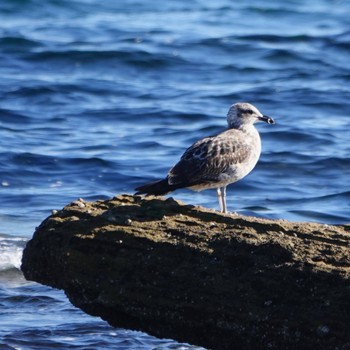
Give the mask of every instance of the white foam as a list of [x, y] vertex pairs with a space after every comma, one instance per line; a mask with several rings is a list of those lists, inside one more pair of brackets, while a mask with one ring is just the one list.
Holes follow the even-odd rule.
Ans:
[[13, 268], [20, 269], [23, 250], [26, 240], [25, 238], [19, 237], [6, 236], [0, 235], [0, 271], [8, 270]]

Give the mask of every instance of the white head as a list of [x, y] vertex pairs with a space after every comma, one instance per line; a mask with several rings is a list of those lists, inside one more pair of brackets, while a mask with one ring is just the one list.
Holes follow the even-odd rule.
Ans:
[[269, 124], [275, 124], [275, 122], [272, 118], [262, 114], [257, 108], [252, 105], [248, 103], [236, 103], [230, 107], [228, 112], [227, 117], [228, 128], [234, 128], [238, 129], [242, 127], [247, 125], [251, 125], [259, 121], [263, 121]]

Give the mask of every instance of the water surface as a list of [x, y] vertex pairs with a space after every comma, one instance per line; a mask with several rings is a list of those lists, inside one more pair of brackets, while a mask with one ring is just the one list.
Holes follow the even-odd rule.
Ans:
[[[248, 2], [221, 0], [210, 4], [204, 0], [147, 2], [132, 0], [103, 3], [93, 0], [49, 1], [29, 0], [2, 0], [0, 6], [0, 189], [1, 193], [0, 276], [0, 345], [5, 349], [77, 348], [82, 349], [188, 349], [193, 347], [127, 330], [114, 329], [102, 321], [84, 314], [70, 305], [62, 292], [24, 281], [19, 269], [22, 249], [38, 225], [51, 212], [80, 197], [86, 200], [105, 199], [121, 193], [133, 193], [134, 187], [163, 176], [191, 143], [202, 137], [224, 130], [226, 113], [231, 104], [238, 101], [251, 102], [263, 112], [277, 120], [276, 126], [258, 125], [263, 141], [263, 152], [256, 169], [245, 179], [229, 187], [227, 200], [229, 209], [244, 214], [297, 221], [312, 221], [328, 224], [341, 224], [350, 222], [350, 145], [349, 59], [350, 45], [350, 4], [345, 1], [317, 0], [307, 4], [300, 0], [268, 3], [258, 0]], [[196, 193], [181, 189], [172, 195], [186, 202], [216, 209], [217, 201], [214, 190]]]

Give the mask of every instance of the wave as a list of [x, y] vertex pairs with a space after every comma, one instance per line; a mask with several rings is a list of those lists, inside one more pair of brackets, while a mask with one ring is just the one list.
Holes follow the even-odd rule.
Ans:
[[13, 52], [17, 50], [19, 51], [25, 49], [29, 50], [36, 47], [41, 46], [39, 42], [22, 37], [18, 36], [6, 36], [1, 38], [0, 39], [0, 47], [9, 51], [13, 51]]
[[11, 235], [0, 234], [0, 271], [2, 272], [7, 270], [11, 270], [15, 269], [20, 270], [22, 255], [23, 249], [27, 241], [27, 238], [10, 236]]

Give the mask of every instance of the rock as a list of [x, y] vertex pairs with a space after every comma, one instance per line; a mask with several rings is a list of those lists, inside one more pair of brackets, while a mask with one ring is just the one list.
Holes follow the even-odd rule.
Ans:
[[64, 290], [72, 303], [87, 313], [101, 317], [113, 326], [140, 330], [159, 337], [171, 338], [212, 349], [340, 349], [350, 348], [350, 225], [332, 226], [310, 223], [294, 223], [283, 220], [269, 220], [221, 213], [183, 204], [170, 198], [168, 199], [122, 195], [109, 200], [93, 202], [77, 201], [54, 213], [42, 223], [26, 246], [23, 256], [22, 269], [27, 279]]

